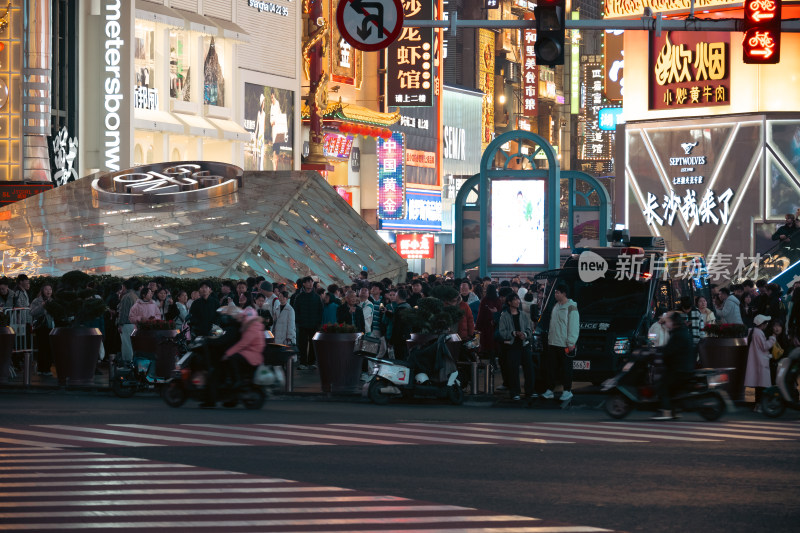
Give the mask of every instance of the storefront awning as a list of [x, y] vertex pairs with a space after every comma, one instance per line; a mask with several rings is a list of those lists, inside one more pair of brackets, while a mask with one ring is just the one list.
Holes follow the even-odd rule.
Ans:
[[216, 127], [207, 120], [199, 116], [175, 113], [177, 114], [172, 115], [185, 125], [185, 133], [188, 135], [217, 138], [219, 133]]
[[221, 119], [208, 117], [206, 120], [215, 126], [219, 130], [221, 138], [231, 140], [247, 142], [251, 140], [251, 134], [237, 123], [231, 120]]
[[219, 31], [218, 35], [223, 38], [244, 43], [250, 43], [250, 36], [246, 31], [235, 23], [214, 17], [208, 16], [207, 18], [216, 25]]
[[208, 18], [193, 12], [175, 8], [174, 11], [184, 18], [184, 29], [201, 33], [212, 36], [217, 36], [219, 33], [217, 26], [210, 20]]
[[183, 17], [173, 9], [163, 5], [144, 0], [136, 0], [135, 7], [135, 18], [163, 24], [175, 28], [183, 28], [185, 24]]
[[183, 123], [177, 120], [173, 114], [165, 111], [138, 109], [134, 109], [134, 128], [136, 129], [163, 132], [184, 133], [185, 127]]

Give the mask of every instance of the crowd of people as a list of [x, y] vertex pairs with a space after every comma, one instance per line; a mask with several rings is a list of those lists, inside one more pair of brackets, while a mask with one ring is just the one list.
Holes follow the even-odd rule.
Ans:
[[[706, 326], [717, 324], [730, 324], [741, 325], [747, 331], [748, 357], [744, 385], [755, 389], [755, 410], [759, 412], [761, 396], [765, 388], [775, 385], [777, 363], [793, 349], [800, 346], [800, 305], [795, 305], [800, 299], [800, 284], [796, 284], [788, 295], [784, 295], [780, 286], [762, 279], [755, 282], [748, 279], [742, 283], [723, 287], [711, 286], [711, 307], [705, 297], [699, 295], [694, 302], [688, 297], [683, 297], [678, 308], [672, 312], [659, 312], [659, 318], [650, 328], [650, 337], [655, 346], [664, 347], [666, 357], [673, 352], [678, 358], [686, 351], [686, 347], [675, 348], [670, 342], [678, 330], [681, 343], [685, 334], [691, 342], [689, 349], [692, 356], [688, 362], [678, 365], [670, 377], [680, 381], [681, 375], [692, 371], [697, 355], [697, 347], [700, 339], [707, 335]], [[662, 415], [665, 419], [671, 416], [668, 402]]]
[[[274, 283], [262, 277], [223, 282], [216, 293], [210, 281], [200, 281], [193, 291], [171, 290], [161, 278], [144, 283], [133, 277], [103, 295], [109, 311], [97, 325], [104, 331], [103, 354], [115, 354], [129, 362], [133, 357], [131, 334], [142, 321], [169, 320], [191, 337], [208, 336], [220, 321], [221, 309], [238, 309], [235, 317], [247, 321], [257, 317], [262, 331], [271, 331], [277, 343], [298, 346], [299, 370], [312, 370], [317, 367], [312, 338], [326, 324], [349, 324], [356, 331], [384, 339], [395, 358], [407, 358], [410, 329], [401, 310], [414, 307], [438, 286], [453, 287], [459, 296], [446, 304], [459, 307], [462, 312], [456, 329], [463, 340], [479, 335], [481, 357], [490, 361], [503, 375], [503, 386], [513, 400], [537, 397], [533, 382], [538, 373], [544, 398], [552, 398], [560, 385], [562, 401], [572, 398], [572, 357], [578, 340], [580, 320], [576, 303], [570, 299], [566, 284], [553, 288], [555, 304], [550, 313], [548, 343], [537, 357], [533, 350], [533, 332], [544, 302], [544, 285], [515, 277], [509, 280], [456, 278], [450, 273], [443, 276], [409, 274], [405, 283], [395, 283], [390, 279], [370, 280], [364, 271], [348, 286], [324, 285], [310, 276], [298, 279], [295, 284]], [[800, 343], [800, 307], [792, 304], [800, 299], [800, 285], [785, 299], [779, 285], [749, 280], [726, 287], [712, 287], [710, 303], [702, 296], [682, 299], [675, 313], [657, 312], [660, 317], [649, 330], [656, 346], [667, 346], [678, 330], [685, 329], [693, 346], [690, 350], [696, 359], [698, 341], [706, 335], [705, 326], [712, 324], [741, 324], [748, 328], [750, 351], [745, 386], [755, 387], [757, 401], [763, 389], [774, 383], [777, 361]], [[23, 273], [14, 282], [0, 278], [0, 308], [30, 307], [29, 320], [38, 341], [38, 372], [49, 373], [52, 361], [46, 336], [55, 325], [46, 305], [53, 298], [54, 286], [44, 283], [34, 298], [29, 295], [30, 281]], [[524, 395], [520, 380], [520, 366], [524, 380]]]

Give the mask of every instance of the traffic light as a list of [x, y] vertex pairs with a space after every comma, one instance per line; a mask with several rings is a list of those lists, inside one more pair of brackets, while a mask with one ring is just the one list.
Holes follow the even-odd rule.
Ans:
[[566, 0], [539, 0], [537, 5], [534, 9], [536, 24], [536, 36], [535, 51], [537, 63], [541, 65], [564, 65], [565, 24], [565, 6]]
[[779, 63], [780, 57], [781, 11], [781, 0], [745, 0], [744, 9], [743, 62], [747, 64], [774, 64]]

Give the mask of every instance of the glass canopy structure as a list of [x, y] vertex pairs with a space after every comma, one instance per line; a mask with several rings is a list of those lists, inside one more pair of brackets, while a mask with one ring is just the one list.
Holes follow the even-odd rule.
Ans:
[[93, 175], [15, 203], [0, 209], [0, 252], [2, 256], [2, 275], [13, 276], [18, 274], [58, 276], [72, 270], [120, 276], [147, 275], [198, 278], [210, 277], [243, 278], [260, 275], [272, 281], [290, 282], [307, 275], [318, 277], [322, 283], [349, 284], [361, 270], [368, 270], [370, 279], [404, 280], [408, 265], [316, 172], [245, 172], [238, 191], [223, 196], [186, 202], [121, 204], [100, 200], [92, 194]]

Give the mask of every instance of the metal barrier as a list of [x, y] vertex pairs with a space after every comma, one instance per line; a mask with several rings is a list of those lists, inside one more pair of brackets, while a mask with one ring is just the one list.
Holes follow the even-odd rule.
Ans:
[[[474, 395], [479, 394], [494, 394], [494, 372], [492, 366], [489, 361], [485, 360], [480, 361], [462, 362], [456, 363], [460, 367], [469, 368], [471, 378], [470, 383], [470, 394]], [[484, 373], [483, 378], [484, 390], [480, 391], [479, 382], [481, 381], [478, 379], [480, 371]]]
[[[9, 321], [9, 325], [15, 330], [15, 340], [13, 354], [23, 354], [23, 382], [26, 387], [31, 385], [32, 368], [35, 363], [35, 358], [33, 357], [34, 347], [34, 337], [31, 322], [30, 307], [2, 309], [8, 315]], [[10, 371], [11, 378], [16, 378], [16, 371], [12, 361]]]

